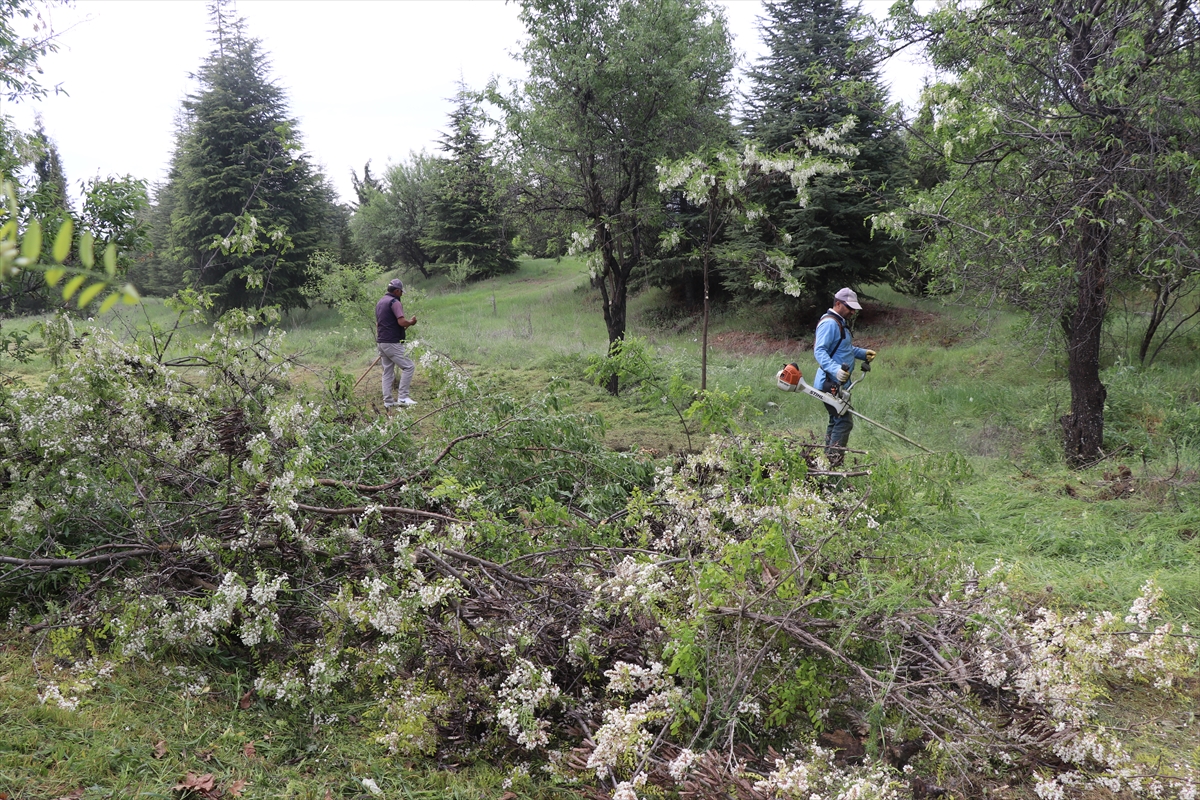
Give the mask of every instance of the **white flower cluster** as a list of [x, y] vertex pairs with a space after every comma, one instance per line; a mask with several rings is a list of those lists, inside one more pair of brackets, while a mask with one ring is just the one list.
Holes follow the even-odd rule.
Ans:
[[[978, 661], [983, 672], [994, 686], [1014, 690], [1023, 701], [1045, 707], [1053, 719], [1072, 726], [1083, 726], [1095, 713], [1094, 701], [1104, 694], [1103, 677], [1119, 674], [1165, 689], [1170, 686], [1173, 675], [1186, 673], [1197, 649], [1194, 639], [1173, 637], [1174, 625], [1165, 622], [1151, 629], [1151, 622], [1159, 613], [1162, 591], [1152, 582], [1147, 582], [1123, 622], [1108, 611], [1090, 618], [1082, 612], [1063, 614], [1041, 607], [1030, 622], [999, 612], [994, 625], [979, 631]], [[1016, 646], [1004, 646], [1007, 637], [1015, 637]]]
[[40, 525], [40, 515], [33, 495], [28, 493], [12, 504], [8, 510], [8, 524], [5, 529], [12, 533], [22, 533], [27, 534], [34, 533]]
[[613, 667], [604, 673], [609, 680], [608, 691], [617, 694], [632, 694], [666, 690], [672, 688], [673, 684], [665, 673], [663, 664], [657, 661], [646, 667], [618, 660]]
[[49, 703], [63, 710], [71, 712], [76, 711], [81, 701], [77, 694], [72, 693], [71, 696], [64, 696], [59, 686], [54, 683], [50, 683], [44, 689], [38, 693], [39, 702], [43, 705]]
[[685, 748], [681, 750], [677, 756], [668, 764], [668, 772], [676, 782], [682, 782], [691, 766], [699, 756], [694, 751]]
[[263, 697], [270, 697], [295, 707], [302, 705], [308, 700], [308, 688], [303, 677], [293, 669], [288, 669], [277, 678], [270, 678], [266, 676], [261, 676], [255, 680], [254, 687], [256, 692]]
[[568, 254], [572, 256], [576, 256], [588, 251], [591, 247], [594, 241], [595, 231], [590, 229], [572, 231], [570, 243], [568, 247]]
[[364, 624], [386, 635], [395, 635], [408, 627], [412, 620], [414, 610], [411, 595], [403, 597], [386, 582], [377, 576], [363, 580], [361, 587], [366, 593], [365, 597], [359, 598], [353, 595], [352, 587], [343, 587], [334, 605], [343, 609], [350, 620], [359, 624]]
[[537, 711], [556, 702], [562, 692], [552, 681], [549, 669], [541, 668], [524, 658], [518, 658], [514, 667], [505, 679], [498, 692], [500, 702], [497, 711], [497, 721], [524, 747], [531, 749], [547, 744], [549, 740], [548, 734], [549, 722], [536, 716]]
[[249, 603], [244, 603], [242, 623], [238, 632], [239, 637], [246, 646], [253, 647], [265, 641], [272, 642], [278, 639], [278, 614], [275, 604], [277, 595], [287, 584], [287, 576], [282, 574], [269, 579], [260, 569], [257, 575], [257, 583], [249, 592]]
[[[1106, 696], [1111, 678], [1118, 677], [1169, 690], [1175, 675], [1193, 674], [1197, 649], [1194, 638], [1173, 635], [1174, 625], [1164, 622], [1154, 625], [1160, 614], [1162, 591], [1149, 580], [1123, 619], [1107, 611], [1090, 617], [1083, 613], [1062, 614], [1042, 607], [1030, 619], [1010, 613], [1005, 606], [1004, 586], [983, 586], [1000, 568], [995, 568], [978, 584], [968, 580], [963, 593], [993, 604], [986, 615], [990, 623], [979, 628], [968, 654], [983, 679], [994, 687], [1013, 692], [1023, 704], [1042, 709], [1051, 732], [1014, 726], [1008, 731], [1020, 744], [1046, 747], [1060, 760], [1074, 767], [1051, 778], [1040, 777], [1034, 788], [1039, 797], [1056, 800], [1078, 790], [1130, 791], [1139, 797], [1150, 791], [1155, 778], [1145, 776], [1145, 770], [1134, 764], [1119, 735], [1099, 722], [1100, 701]], [[1179, 766], [1173, 787], [1181, 793], [1197, 779], [1195, 772]], [[1167, 788], [1160, 786], [1157, 796], [1168, 797]]]
[[337, 684], [344, 680], [349, 670], [349, 664], [343, 660], [338, 660], [336, 654], [319, 653], [313, 657], [308, 666], [307, 687], [310, 694], [315, 697], [324, 697], [329, 695]]
[[604, 713], [604, 721], [593, 737], [596, 746], [589, 755], [586, 767], [594, 770], [598, 778], [605, 779], [622, 767], [628, 768], [640, 761], [650, 747], [654, 738], [646, 726], [652, 724], [665, 724], [673, 715], [673, 707], [681, 698], [681, 691], [664, 672], [661, 664], [653, 664], [647, 669], [619, 662], [606, 675], [610, 679], [609, 692], [620, 695], [649, 690], [645, 699], [630, 704], [626, 707], [609, 708]]
[[300, 441], [305, 441], [307, 430], [320, 419], [321, 408], [314, 404], [289, 400], [285, 402], [274, 403], [267, 411], [266, 420], [272, 437], [278, 439], [294, 438]]
[[833, 751], [813, 745], [804, 756], [797, 754], [775, 759], [775, 770], [757, 782], [755, 788], [774, 797], [801, 800], [895, 800], [900, 797], [900, 784], [894, 779], [885, 765], [868, 763], [862, 766], [844, 769], [834, 764]]
[[636, 789], [645, 783], [645, 775], [640, 773], [632, 780], [619, 782], [616, 786], [611, 800], [638, 800]]
[[639, 610], [656, 608], [673, 584], [673, 579], [654, 562], [641, 562], [631, 556], [626, 556], [615, 568], [612, 576], [594, 585], [592, 597], [587, 605], [587, 612], [596, 619], [606, 617], [611, 608]]

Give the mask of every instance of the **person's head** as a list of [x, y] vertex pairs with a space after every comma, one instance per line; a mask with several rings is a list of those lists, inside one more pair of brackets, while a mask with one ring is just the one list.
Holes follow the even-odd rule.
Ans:
[[399, 296], [403, 294], [404, 286], [400, 279], [397, 278], [390, 281], [387, 287], [387, 292], [395, 296]]
[[834, 295], [834, 311], [847, 319], [862, 308], [854, 291], [849, 288], [842, 288]]

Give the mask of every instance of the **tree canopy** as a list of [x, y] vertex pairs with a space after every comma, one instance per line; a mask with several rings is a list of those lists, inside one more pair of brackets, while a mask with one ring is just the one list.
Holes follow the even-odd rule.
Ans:
[[308, 259], [319, 246], [332, 244], [329, 220], [334, 214], [334, 191], [302, 152], [282, 90], [269, 79], [269, 62], [259, 40], [247, 36], [242, 20], [230, 18], [223, 2], [210, 9], [215, 47], [195, 76], [201, 87], [184, 101], [182, 125], [168, 180], [157, 200], [170, 208], [166, 258], [176, 286], [189, 281], [214, 293], [219, 308], [276, 304], [286, 308], [307, 303], [301, 291]]
[[367, 257], [386, 267], [401, 266], [418, 269], [428, 277], [425, 265], [432, 259], [421, 243], [431, 199], [434, 158], [424, 152], [410, 154], [409, 159], [388, 166], [382, 181], [376, 181], [365, 168], [361, 188], [362, 198], [350, 223], [355, 241]]
[[450, 127], [441, 137], [441, 148], [447, 157], [436, 161], [425, 226], [420, 241], [422, 248], [436, 260], [445, 263], [462, 262], [472, 277], [488, 277], [513, 271], [517, 266], [509, 229], [505, 225], [488, 142], [484, 139], [482, 129], [483, 119], [477, 103], [465, 86], [460, 85], [450, 117]]
[[[858, 150], [847, 173], [814, 179], [804, 205], [785, 182], [775, 182], [762, 197], [776, 229], [786, 232], [791, 240], [783, 248], [793, 259], [808, 296], [824, 303], [839, 286], [878, 282], [885, 278], [888, 265], [902, 253], [898, 241], [873, 231], [870, 218], [886, 208], [902, 165], [903, 148], [894, 123], [886, 112], [887, 96], [878, 74], [880, 52], [864, 29], [867, 17], [841, 0], [777, 0], [763, 4], [766, 14], [759, 22], [768, 53], [751, 69], [743, 130], [767, 151], [790, 152], [805, 148], [805, 131], [832, 128], [853, 117], [854, 125], [841, 140]], [[742, 281], [742, 291], [752, 288]]]
[[1068, 461], [1084, 465], [1102, 456], [1106, 389], [1100, 378], [1102, 330], [1113, 292], [1123, 285], [1139, 285], [1157, 296], [1192, 279], [1200, 268], [1200, 192], [1200, 83], [1196, 78], [1200, 21], [1194, 4], [1175, 0], [998, 0], [982, 4], [954, 3], [925, 17], [908, 16], [909, 34], [927, 39], [936, 65], [957, 77], [928, 94], [934, 123], [928, 145], [945, 154], [949, 179], [914, 198], [914, 213], [925, 222], [926, 262], [942, 276], [945, 287], [966, 291], [976, 303], [1011, 302], [1063, 334], [1071, 394], [1071, 411], [1060, 419]]
[[[542, 197], [545, 207], [570, 211], [585, 220], [586, 230], [578, 233], [577, 244], [591, 252], [592, 277], [599, 288], [611, 348], [625, 336], [628, 287], [644, 267], [664, 208], [656, 184], [655, 166], [661, 159], [679, 156], [728, 135], [729, 82], [733, 61], [730, 39], [720, 9], [704, 0], [648, 0], [636, 4], [617, 0], [525, 0], [520, 15], [529, 37], [520, 54], [530, 73], [521, 94], [510, 103], [510, 129], [520, 150], [541, 180], [526, 189]], [[617, 391], [615, 378], [608, 389]]]

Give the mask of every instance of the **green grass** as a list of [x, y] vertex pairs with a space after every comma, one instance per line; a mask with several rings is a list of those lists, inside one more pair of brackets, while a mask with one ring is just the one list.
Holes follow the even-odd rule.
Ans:
[[[860, 420], [850, 442], [877, 474], [857, 481], [868, 485], [895, 553], [918, 559], [949, 553], [984, 570], [999, 560], [1018, 567], [1019, 590], [1038, 603], [1121, 612], [1150, 578], [1162, 585], [1175, 613], [1200, 621], [1200, 384], [1200, 336], [1192, 334], [1170, 344], [1150, 369], [1128, 364], [1136, 325], [1115, 326], [1103, 375], [1109, 391], [1105, 438], [1112, 456], [1087, 470], [1069, 470], [1061, 459], [1057, 419], [1070, 408], [1062, 355], [1027, 339], [1018, 315], [998, 315], [981, 334], [969, 311], [872, 287], [869, 308], [890, 310], [863, 317], [854, 342], [880, 351], [872, 372], [854, 393], [856, 409], [939, 453], [935, 458]], [[157, 667], [133, 665], [106, 680], [104, 701], [83, 699], [80, 713], [66, 714], [38, 702], [34, 685], [54, 673], [54, 663], [29, 653], [30, 639], [18, 637], [0, 655], [0, 787], [13, 798], [58, 797], [82, 787], [85, 797], [172, 797], [171, 787], [189, 771], [251, 781], [245, 797], [355, 797], [364, 794], [360, 779], [371, 776], [392, 797], [499, 797], [505, 775], [489, 770], [459, 774], [444, 764], [417, 769], [383, 760], [352, 708], [340, 709], [338, 722], [315, 730], [306, 715], [236, 705], [243, 688], [233, 672], [202, 697], [191, 697]], [[609, 446], [675, 454], [687, 441], [670, 410], [626, 396], [615, 398], [583, 379], [588, 357], [603, 353], [608, 343], [598, 296], [579, 260], [524, 260], [518, 273], [456, 289], [441, 280], [406, 275], [405, 309], [421, 319], [411, 338], [463, 366], [482, 389], [530, 395], [560, 377], [576, 407], [603, 415]], [[749, 386], [752, 427], [814, 441], [822, 438], [827, 416], [817, 400], [776, 390], [773, 374], [794, 359], [812, 380], [811, 330], [769, 307], [721, 308], [711, 320], [708, 385], [726, 391]], [[287, 341], [305, 365], [295, 379], [300, 390], [316, 392], [334, 367], [358, 380], [376, 356], [369, 320], [344, 320], [325, 308], [286, 315]], [[694, 315], [664, 315], [662, 294], [648, 289], [630, 298], [629, 333], [644, 337], [670, 366], [699, 383], [699, 321]], [[168, 327], [175, 317], [159, 300], [148, 300], [137, 309], [119, 309], [94, 323], [78, 322], [79, 334], [98, 324], [126, 334], [149, 321]], [[51, 366], [40, 354], [27, 364], [5, 366], [35, 388]], [[378, 369], [356, 386], [363, 410], [379, 404]], [[199, 325], [177, 335], [182, 349], [207, 331]], [[424, 377], [418, 367], [413, 394], [420, 401]], [[166, 741], [166, 755], [153, 757], [156, 742]], [[254, 744], [256, 759], [243, 756], [246, 743]], [[4, 323], [29, 327], [37, 319]]]
[[[1049, 587], [1066, 603], [1109, 608], [1130, 602], [1148, 577], [1168, 586], [1177, 611], [1200, 620], [1200, 490], [1200, 359], [1193, 358], [1200, 335], [1173, 341], [1150, 369], [1128, 365], [1129, 340], [1140, 332], [1123, 318], [1124, 339], [1110, 338], [1104, 378], [1109, 388], [1106, 440], [1114, 455], [1090, 470], [1070, 471], [1062, 463], [1057, 421], [1070, 407], [1061, 354], [1028, 337], [1019, 315], [995, 315], [984, 330], [968, 310], [899, 295], [885, 287], [869, 287], [867, 310], [855, 331], [855, 343], [880, 351], [872, 371], [854, 392], [855, 409], [937, 452], [964, 457], [973, 473], [952, 488], [956, 503], [947, 509], [914, 500], [895, 524], [910, 547], [933, 551], [949, 547], [982, 569], [999, 559], [1020, 564], [1032, 592]], [[608, 342], [598, 296], [580, 259], [523, 260], [517, 273], [456, 288], [438, 276], [406, 275], [405, 311], [420, 317], [409, 338], [463, 366], [481, 388], [528, 396], [556, 378], [565, 379], [574, 407], [604, 416], [609, 446], [668, 454], [685, 450], [688, 441], [671, 409], [627, 395], [615, 398], [583, 378], [588, 358], [604, 352]], [[800, 441], [821, 440], [827, 419], [823, 406], [811, 398], [777, 391], [773, 373], [794, 359], [812, 379], [811, 330], [768, 307], [721, 308], [711, 319], [708, 386], [730, 392], [748, 386], [752, 428], [793, 435]], [[304, 365], [294, 378], [301, 390], [317, 392], [334, 366], [358, 381], [376, 356], [370, 320], [344, 320], [324, 307], [286, 314], [287, 343]], [[667, 365], [698, 386], [700, 376], [699, 315], [663, 312], [667, 304], [658, 290], [644, 290], [629, 299], [629, 333], [647, 339]], [[861, 420], [856, 422], [851, 445], [870, 452], [862, 461], [921, 465], [922, 451]], [[174, 324], [175, 315], [155, 299], [140, 308], [117, 308], [98, 323], [119, 331]], [[365, 408], [379, 405], [378, 367], [357, 384], [356, 396]], [[35, 387], [51, 365], [42, 355], [15, 370]], [[208, 331], [196, 325], [177, 334], [182, 347]], [[424, 378], [418, 367], [413, 394], [419, 399]], [[1124, 464], [1130, 480], [1108, 479]]]
[[[431, 800], [500, 797], [509, 774], [489, 768], [459, 766], [451, 762], [418, 765], [387, 758], [372, 737], [371, 725], [361, 723], [365, 704], [331, 704], [317, 724], [307, 710], [253, 701], [242, 709], [240, 701], [249, 687], [241, 683], [237, 673], [206, 664], [207, 683], [199, 687], [197, 667], [131, 661], [101, 678], [58, 666], [43, 650], [32, 653], [28, 646], [42, 637], [0, 637], [0, 795], [15, 800], [41, 800], [45, 798], [158, 798], [176, 800], [185, 795], [172, 790], [190, 774], [213, 776], [219, 788], [227, 789], [237, 781], [246, 781], [240, 797], [309, 800], [368, 797], [363, 778], [373, 780], [388, 798]], [[544, 799], [576, 797], [574, 792], [517, 778], [515, 797]], [[66, 698], [79, 701], [71, 712], [39, 698], [38, 685], [57, 684]], [[92, 692], [78, 685], [81, 677], [96, 687]]]

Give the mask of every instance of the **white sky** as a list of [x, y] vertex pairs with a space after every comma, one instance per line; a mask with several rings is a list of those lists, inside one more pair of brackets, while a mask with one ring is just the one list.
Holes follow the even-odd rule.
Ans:
[[[360, 174], [368, 158], [374, 175], [420, 149], [435, 151], [460, 79], [476, 90], [495, 74], [505, 80], [523, 77], [523, 65], [513, 57], [524, 35], [516, 4], [493, 0], [237, 0], [236, 13], [246, 19], [248, 34], [259, 39], [271, 62], [271, 77], [284, 89], [306, 151], [331, 180], [344, 201], [352, 201], [351, 169]], [[61, 49], [43, 59], [42, 85], [65, 91], [38, 102], [2, 103], [0, 112], [13, 117], [20, 129], [31, 130], [35, 113], [41, 113], [47, 134], [57, 143], [73, 194], [82, 179], [129, 174], [155, 183], [164, 179], [174, 145], [174, 120], [184, 97], [195, 88], [189, 77], [212, 49], [204, 0], [77, 0], [74, 6], [50, 10]], [[736, 49], [753, 60], [763, 52], [756, 21], [762, 12], [760, 0], [719, 0], [726, 9]], [[887, 71], [895, 95], [911, 104], [920, 86], [920, 70], [908, 65]], [[863, 10], [882, 15], [893, 0], [865, 0]]]

